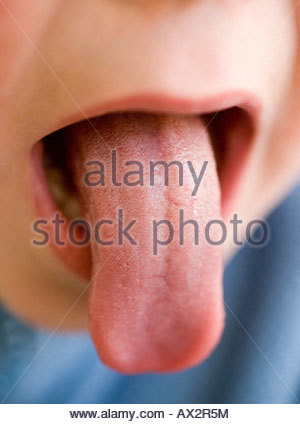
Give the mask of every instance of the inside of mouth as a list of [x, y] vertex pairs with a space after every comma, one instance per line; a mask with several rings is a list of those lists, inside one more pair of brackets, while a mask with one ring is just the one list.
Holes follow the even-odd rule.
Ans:
[[62, 129], [45, 137], [41, 142], [43, 146], [43, 153], [42, 160], [46, 178], [49, 188], [51, 194], [55, 203], [64, 216], [70, 221], [81, 216], [81, 211], [78, 196], [78, 192], [75, 186], [71, 172], [69, 168], [69, 162], [67, 159], [67, 146], [64, 137], [64, 129]]
[[[225, 215], [226, 204], [224, 198], [228, 198], [230, 194], [237, 182], [239, 175], [239, 169], [243, 167], [245, 161], [253, 138], [254, 130], [254, 125], [252, 120], [248, 113], [241, 107], [233, 107], [222, 111], [214, 112], [202, 115], [203, 120], [210, 136], [212, 147], [214, 152], [221, 189], [221, 198], [223, 211], [223, 215]], [[68, 153], [65, 136], [66, 129], [63, 128], [47, 136], [39, 142], [43, 145], [43, 167], [50, 192], [56, 205], [65, 217], [70, 220], [75, 219], [81, 216], [81, 211], [77, 188], [74, 183], [72, 174], [67, 157]]]

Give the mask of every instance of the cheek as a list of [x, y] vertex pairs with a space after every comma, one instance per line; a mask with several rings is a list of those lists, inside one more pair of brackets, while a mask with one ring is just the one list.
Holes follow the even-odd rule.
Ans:
[[[260, 38], [261, 44], [266, 43], [262, 51], [265, 62], [260, 75], [260, 93], [263, 98], [263, 104], [260, 130], [254, 146], [247, 173], [241, 185], [235, 210], [245, 223], [255, 219], [260, 219], [268, 214], [277, 205], [296, 182], [300, 172], [300, 88], [300, 62], [298, 50], [299, 48], [300, 8], [295, 8], [295, 1], [286, 0], [278, 1], [273, 0], [274, 8], [268, 13], [267, 2], [261, 2], [261, 10], [266, 9], [263, 16], [267, 16], [266, 26], [260, 25], [262, 30]], [[227, 246], [227, 252], [231, 253], [234, 246]]]
[[[300, 170], [300, 145], [299, 141], [300, 137], [300, 69], [299, 41], [300, 29], [300, 11], [293, 0], [289, 15], [284, 19], [289, 26], [290, 34], [286, 42], [285, 56], [282, 49], [281, 59], [277, 71], [280, 75], [283, 82], [284, 92], [279, 96], [277, 87], [272, 89], [273, 103], [280, 105], [276, 109], [272, 123], [269, 137], [262, 150], [261, 159], [261, 179], [273, 194], [275, 202], [279, 200], [283, 192], [287, 191], [292, 184], [296, 181], [299, 176]], [[287, 62], [283, 65], [284, 59]]]
[[49, 22], [53, 17], [58, 5], [62, 1], [60, 0], [37, 2], [33, 0], [27, 0], [25, 3], [18, 0], [2, 0], [0, 6], [0, 101], [3, 101], [12, 91], [19, 76], [25, 70], [27, 62], [29, 64], [38, 49], [39, 42]]

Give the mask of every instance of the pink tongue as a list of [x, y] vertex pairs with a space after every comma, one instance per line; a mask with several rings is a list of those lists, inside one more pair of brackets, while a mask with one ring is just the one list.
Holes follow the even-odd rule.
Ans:
[[[221, 247], [212, 245], [205, 240], [204, 229], [207, 222], [220, 217], [220, 195], [215, 163], [208, 135], [201, 120], [195, 117], [162, 116], [136, 113], [110, 115], [92, 121], [102, 137], [87, 122], [74, 125], [69, 134], [71, 142], [70, 155], [74, 179], [81, 196], [83, 214], [93, 230], [99, 220], [111, 220], [98, 227], [98, 241], [94, 237], [91, 245], [92, 265], [92, 277], [89, 306], [90, 331], [95, 345], [101, 358], [108, 366], [125, 373], [156, 372], [172, 371], [195, 365], [209, 354], [219, 339], [223, 324], [222, 290], [221, 286], [222, 258]], [[181, 162], [183, 169], [183, 186], [179, 185], [179, 165], [174, 164], [169, 167], [169, 182], [165, 185], [165, 168], [157, 164], [150, 186], [150, 161]], [[205, 161], [209, 161], [199, 188], [195, 196], [195, 184], [188, 163], [192, 164], [197, 178]], [[199, 225], [199, 244], [195, 245], [195, 224], [186, 224], [181, 232], [182, 239], [180, 244], [180, 209], [184, 215], [184, 221], [193, 220]], [[104, 182], [100, 174], [86, 174], [101, 169], [99, 164], [87, 164], [90, 160], [104, 163]], [[112, 159], [115, 151], [117, 180], [113, 182]], [[217, 225], [212, 225], [210, 233], [211, 239], [217, 239]], [[121, 238], [119, 226], [124, 230], [132, 220], [136, 221]], [[157, 239], [166, 243], [155, 243], [155, 228], [157, 228]], [[174, 229], [173, 240], [166, 244], [171, 237], [171, 225]], [[100, 239], [114, 244], [101, 245]], [[141, 175], [138, 170], [143, 171], [143, 184], [141, 187]], [[91, 187], [84, 182], [84, 175], [89, 184], [96, 184]], [[152, 222], [169, 221], [158, 224]], [[136, 162], [143, 164], [143, 169]]]

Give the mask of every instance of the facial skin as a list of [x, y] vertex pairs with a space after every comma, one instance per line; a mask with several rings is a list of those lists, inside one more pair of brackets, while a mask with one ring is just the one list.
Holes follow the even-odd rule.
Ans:
[[[250, 159], [232, 208], [246, 222], [263, 216], [277, 203], [296, 180], [299, 172], [300, 142], [300, 91], [298, 45], [300, 14], [295, 8], [296, 1], [286, 0], [163, 0], [157, 1], [149, 0], [59, 0], [29, 1], [5, 0], [0, 2], [0, 126], [0, 196], [2, 205], [0, 211], [1, 301], [16, 314], [31, 323], [63, 329], [85, 328], [87, 324], [87, 291], [78, 299], [86, 283], [70, 272], [48, 246], [41, 249], [32, 244], [32, 223], [36, 216], [32, 199], [32, 186], [28, 176], [31, 149], [38, 140], [53, 131], [86, 118], [128, 107], [135, 102], [136, 108], [143, 110], [184, 113], [191, 104], [229, 92], [246, 93], [260, 105], [259, 123]], [[191, 108], [190, 113], [199, 113]], [[231, 246], [226, 246], [227, 255]]]

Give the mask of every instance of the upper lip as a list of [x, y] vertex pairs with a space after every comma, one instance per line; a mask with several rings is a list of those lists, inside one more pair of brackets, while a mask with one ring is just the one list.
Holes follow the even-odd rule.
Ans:
[[41, 136], [41, 138], [59, 129], [83, 120], [88, 120], [105, 114], [123, 111], [143, 111], [155, 113], [164, 113], [188, 115], [199, 115], [217, 112], [234, 107], [239, 107], [248, 113], [253, 123], [255, 133], [259, 126], [261, 111], [261, 104], [258, 98], [251, 93], [240, 90], [234, 91], [228, 91], [207, 97], [195, 99], [180, 97], [165, 96], [159, 93], [146, 93], [133, 95], [128, 97], [118, 98], [105, 103], [91, 104], [83, 109], [78, 104], [78, 109], [75, 113], [63, 116], [59, 122], [52, 122]]

